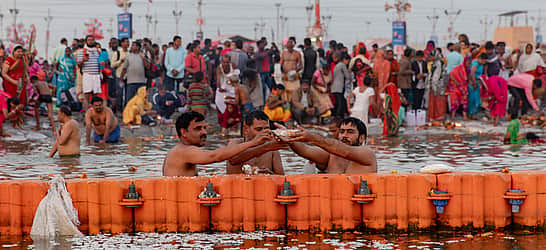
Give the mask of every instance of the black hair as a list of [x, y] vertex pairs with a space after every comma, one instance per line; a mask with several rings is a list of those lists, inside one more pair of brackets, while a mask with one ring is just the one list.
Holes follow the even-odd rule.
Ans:
[[294, 42], [295, 45], [297, 42], [295, 37], [294, 36], [290, 36], [289, 39], [290, 40]]
[[186, 46], [186, 50], [192, 51], [192, 47], [194, 46], [193, 43], [188, 43]]
[[449, 42], [446, 47], [447, 48], [448, 48], [454, 45], [454, 43]]
[[500, 42], [497, 42], [496, 46], [502, 46], [502, 47], [506, 46], [506, 43], [502, 41], [498, 41]]
[[424, 52], [422, 50], [418, 50], [416, 53], [416, 56], [424, 56]]
[[189, 126], [192, 121], [199, 122], [204, 121], [205, 117], [201, 114], [197, 112], [193, 111], [189, 111], [184, 113], [180, 116], [177, 118], [175, 126], [176, 126], [177, 133], [178, 137], [181, 137], [181, 129], [183, 129], [187, 130]]
[[364, 85], [368, 87], [371, 86], [372, 82], [372, 78], [373, 79], [370, 75], [366, 75], [364, 79], [363, 80]]
[[361, 55], [365, 55], [367, 51], [367, 50], [365, 46], [361, 46], [363, 47], [360, 47], [358, 53]]
[[337, 44], [338, 43], [334, 40], [331, 40], [329, 43], [329, 45], [335, 47]]
[[30, 77], [30, 81], [32, 82], [38, 80], [38, 77], [35, 75], [34, 75]]
[[325, 56], [325, 52], [323, 48], [319, 48], [317, 49], [317, 53], [318, 53], [320, 58], [324, 58]]
[[136, 41], [133, 41], [133, 45], [134, 43], [137, 47], [138, 46], [139, 49], [142, 47], [140, 42]]
[[193, 81], [196, 82], [202, 82], [202, 81], [204, 77], [204, 75], [202, 71], [198, 71], [194, 73], [193, 76]]
[[348, 117], [344, 119], [343, 119], [340, 124], [339, 127], [342, 125], [352, 125], [356, 126], [357, 130], [358, 130], [359, 136], [364, 135], [366, 139], [367, 137], [367, 129], [365, 124], [360, 119], [352, 117]]
[[487, 60], [488, 58], [487, 54], [485, 53], [481, 53], [479, 57], [479, 59]]
[[342, 43], [337, 43], [336, 46], [337, 51], [338, 50], [342, 50], [344, 48], [344, 44]]
[[88, 35], [86, 35], [85, 40], [85, 41], [89, 38], [91, 37], [94, 38], [94, 36], [90, 34]]
[[102, 102], [105, 100], [102, 100], [104, 99], [98, 96], [93, 96], [91, 100], [91, 102], [92, 104], [98, 102], [104, 103]]
[[66, 38], [62, 38], [60, 41], [60, 43], [66, 43], [67, 41], [67, 39]]
[[238, 49], [242, 49], [243, 47], [243, 41], [241, 39], [237, 39], [235, 42], [236, 48]]
[[63, 106], [60, 106], [59, 111], [60, 112], [66, 115], [67, 116], [72, 116], [72, 113], [71, 108], [65, 105], [61, 105]]
[[194, 43], [190, 43], [192, 44], [189, 44], [188, 50], [192, 52], [193, 52], [196, 47], [197, 49], [197, 45]]
[[168, 46], [173, 46], [174, 44], [174, 42], [170, 42], [169, 41]]
[[11, 110], [11, 104], [15, 106], [21, 105], [20, 104], [20, 100], [16, 97], [12, 97], [7, 100], [8, 106], [8, 110], [12, 111]]
[[372, 46], [372, 48], [376, 48], [374, 49], [378, 48], [378, 44], [376, 43], [375, 42]]
[[285, 90], [285, 89], [284, 85], [280, 84], [276, 84], [273, 88], [279, 90]]
[[487, 41], [485, 44], [485, 48], [486, 50], [490, 50], [494, 49], [494, 45], [492, 41]]
[[305, 38], [304, 41], [304, 45], [309, 46], [313, 45], [312, 44], [312, 42], [310, 38]]
[[273, 62], [276, 63], [280, 62], [280, 55], [274, 54], [273, 57]]
[[404, 51], [404, 53], [403, 53], [405, 57], [410, 57], [412, 54], [412, 49], [408, 48], [407, 47]]
[[258, 46], [265, 43], [265, 41], [263, 40], [259, 40], [256, 42], [257, 46]]
[[347, 52], [343, 52], [342, 55], [342, 59], [345, 60], [351, 60], [351, 57]]
[[121, 43], [125, 41], [129, 41], [130, 40], [126, 37], [125, 37], [121, 39], [120, 42]]
[[176, 34], [173, 38], [173, 42], [177, 41], [175, 40], [181, 39], [181, 37], [177, 35]]
[[247, 126], [251, 126], [255, 120], [269, 121], [270, 120], [266, 113], [260, 110], [254, 110], [246, 115], [244, 118], [244, 124]]
[[539, 88], [542, 87], [542, 80], [539, 78], [533, 80], [533, 85], [535, 88]]
[[540, 139], [540, 137], [536, 134], [532, 132], [528, 132], [526, 135], [526, 139], [529, 141], [533, 142]]

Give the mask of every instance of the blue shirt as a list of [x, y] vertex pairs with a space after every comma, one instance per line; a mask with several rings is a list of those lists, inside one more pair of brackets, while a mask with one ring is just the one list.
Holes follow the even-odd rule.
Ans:
[[[183, 78], [184, 74], [184, 66], [185, 68], [184, 62], [186, 55], [186, 51], [185, 49], [181, 47], [175, 50], [173, 47], [167, 49], [165, 57], [165, 67], [167, 71], [167, 76], [171, 77], [172, 78], [179, 79]], [[177, 76], [173, 76], [172, 71], [173, 70], [175, 70], [179, 72]]]
[[483, 73], [483, 65], [479, 64], [478, 60], [476, 59], [474, 60], [473, 60], [470, 67], [471, 69], [475, 66], [477, 68], [474, 75], [475, 75], [475, 79], [478, 80], [479, 78]]
[[463, 63], [464, 59], [462, 55], [460, 53], [453, 51], [454, 52], [450, 52], [446, 57], [447, 61], [447, 64], [446, 69], [448, 74], [457, 66]]

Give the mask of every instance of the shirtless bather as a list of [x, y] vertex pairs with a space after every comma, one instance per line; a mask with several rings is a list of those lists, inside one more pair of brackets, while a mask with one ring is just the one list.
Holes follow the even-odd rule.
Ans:
[[239, 144], [234, 144], [214, 150], [206, 150], [199, 148], [205, 145], [207, 134], [205, 127], [204, 116], [196, 112], [188, 112], [181, 115], [176, 122], [176, 129], [181, 143], [177, 145], [168, 152], [163, 165], [163, 176], [197, 176], [196, 164], [203, 165], [223, 161], [233, 157], [245, 150], [252, 147], [257, 146], [271, 139], [270, 134], [264, 132], [257, 136], [251, 141]]
[[89, 145], [91, 141], [91, 132], [94, 128], [93, 134], [94, 142], [98, 142], [103, 143], [107, 142], [110, 143], [115, 143], [119, 141], [120, 137], [120, 127], [117, 119], [110, 108], [104, 107], [103, 103], [103, 99], [95, 95], [92, 99], [92, 108], [88, 109], [85, 115], [86, 133], [86, 141]]
[[[315, 163], [319, 169], [328, 173], [343, 173], [350, 174], [373, 173], [377, 173], [377, 163], [375, 155], [370, 148], [364, 145], [367, 137], [367, 133], [365, 124], [357, 118], [350, 117], [345, 119], [340, 123], [338, 139], [327, 138], [311, 132], [302, 129], [302, 130], [282, 139], [290, 142], [290, 146], [295, 153]], [[302, 142], [308, 142], [316, 146], [306, 145]]]
[[58, 112], [58, 121], [62, 124], [59, 128], [58, 135], [57, 139], [54, 144], [48, 157], [52, 157], [58, 152], [61, 157], [76, 157], [80, 155], [80, 146], [81, 134], [79, 124], [74, 120], [71, 117], [72, 114], [70, 108], [66, 106], [61, 106]]

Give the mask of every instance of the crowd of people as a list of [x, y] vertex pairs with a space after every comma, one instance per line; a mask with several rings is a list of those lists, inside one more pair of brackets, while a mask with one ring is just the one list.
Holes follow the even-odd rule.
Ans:
[[[461, 34], [457, 43], [448, 43], [444, 51], [430, 40], [422, 51], [407, 47], [398, 60], [392, 47], [373, 44], [369, 48], [363, 43], [356, 44], [350, 49], [341, 42], [330, 41], [327, 49], [317, 48], [309, 37], [299, 44], [294, 36], [286, 39], [280, 47], [264, 38], [254, 42], [226, 40], [214, 45], [210, 39], [192, 41], [183, 47], [181, 36], [174, 36], [171, 42], [160, 46], [147, 38], [135, 40], [111, 38], [106, 48], [96, 42], [93, 36], [73, 40], [71, 46], [64, 37], [49, 60], [37, 59], [37, 53], [18, 45], [2, 51], [0, 59], [2, 65], [0, 99], [0, 136], [9, 136], [3, 129], [3, 121], [11, 121], [14, 127], [21, 128], [26, 114], [36, 118], [36, 130], [43, 129], [39, 117], [47, 114], [56, 141], [50, 155], [74, 156], [79, 154], [79, 124], [71, 117], [73, 112], [85, 112], [86, 143], [114, 143], [119, 141], [121, 133], [120, 125], [154, 125], [158, 122], [170, 122], [174, 112], [184, 113], [176, 120], [176, 129], [182, 144], [170, 151], [165, 161], [164, 175], [195, 175], [195, 165], [228, 160], [227, 173], [241, 173], [244, 164], [250, 163], [267, 173], [284, 174], [277, 150], [290, 148], [296, 153], [314, 162], [319, 170], [334, 173], [374, 172], [377, 168], [374, 155], [365, 145], [368, 125], [372, 119], [383, 121], [383, 136], [396, 136], [406, 117], [425, 111], [428, 122], [454, 120], [460, 114], [464, 120], [485, 117], [496, 127], [507, 114], [508, 128], [506, 143], [524, 143], [526, 138], [520, 134], [518, 118], [532, 111], [543, 114], [537, 102], [545, 97], [545, 55], [538, 46], [528, 44], [523, 48], [510, 49], [504, 42], [471, 43], [467, 35]], [[206, 139], [204, 120], [214, 113], [223, 136], [241, 128], [242, 139], [231, 141], [227, 147], [212, 151], [200, 150]], [[304, 129], [306, 124], [329, 125], [340, 132], [331, 139], [320, 137]], [[272, 135], [270, 123], [282, 129], [298, 126], [298, 130], [288, 135]], [[58, 108], [57, 121], [63, 125], [57, 130], [53, 113], [53, 101]]]

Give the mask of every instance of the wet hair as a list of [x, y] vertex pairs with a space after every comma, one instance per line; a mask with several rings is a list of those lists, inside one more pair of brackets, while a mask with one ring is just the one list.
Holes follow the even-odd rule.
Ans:
[[494, 49], [494, 45], [492, 41], [487, 41], [485, 45], [485, 49], [487, 50], [491, 50]]
[[539, 78], [533, 80], [533, 85], [535, 88], [539, 88], [542, 87], [542, 80]]
[[418, 50], [416, 53], [416, 56], [424, 56], [424, 52], [422, 50]]
[[35, 75], [34, 75], [30, 77], [30, 81], [33, 82], [39, 80], [37, 76]]
[[236, 48], [238, 49], [242, 49], [243, 47], [243, 41], [241, 39], [237, 39], [235, 42]]
[[99, 102], [103, 103], [103, 98], [102, 98], [98, 96], [93, 96], [91, 100], [92, 105], [93, 104], [97, 102]]
[[181, 37], [177, 35], [173, 37], [173, 42], [174, 42], [179, 39], [181, 39]]
[[246, 126], [250, 126], [253, 124], [254, 120], [268, 121], [268, 123], [270, 119], [269, 118], [263, 111], [259, 110], [254, 110], [246, 115], [244, 118], [244, 123]]
[[304, 41], [304, 45], [309, 46], [313, 45], [312, 44], [312, 42], [310, 38], [305, 38]]
[[348, 117], [344, 119], [343, 119], [339, 125], [338, 127], [341, 127], [341, 125], [352, 125], [356, 126], [357, 130], [358, 130], [359, 136], [364, 135], [366, 139], [367, 137], [367, 130], [366, 126], [360, 119], [352, 117]]
[[193, 111], [189, 111], [191, 112], [186, 112], [177, 118], [175, 126], [176, 126], [177, 133], [178, 137], [181, 137], [181, 129], [183, 129], [187, 130], [189, 126], [192, 121], [199, 122], [204, 121], [205, 117], [201, 114], [197, 112]]
[[479, 59], [487, 60], [488, 58], [487, 54], [483, 53], [481, 53], [479, 57]]
[[70, 108], [68, 106], [64, 105], [62, 105], [61, 107], [60, 105], [59, 112], [60, 112], [66, 115], [66, 116], [70, 116], [68, 117], [72, 116], [72, 112]]

